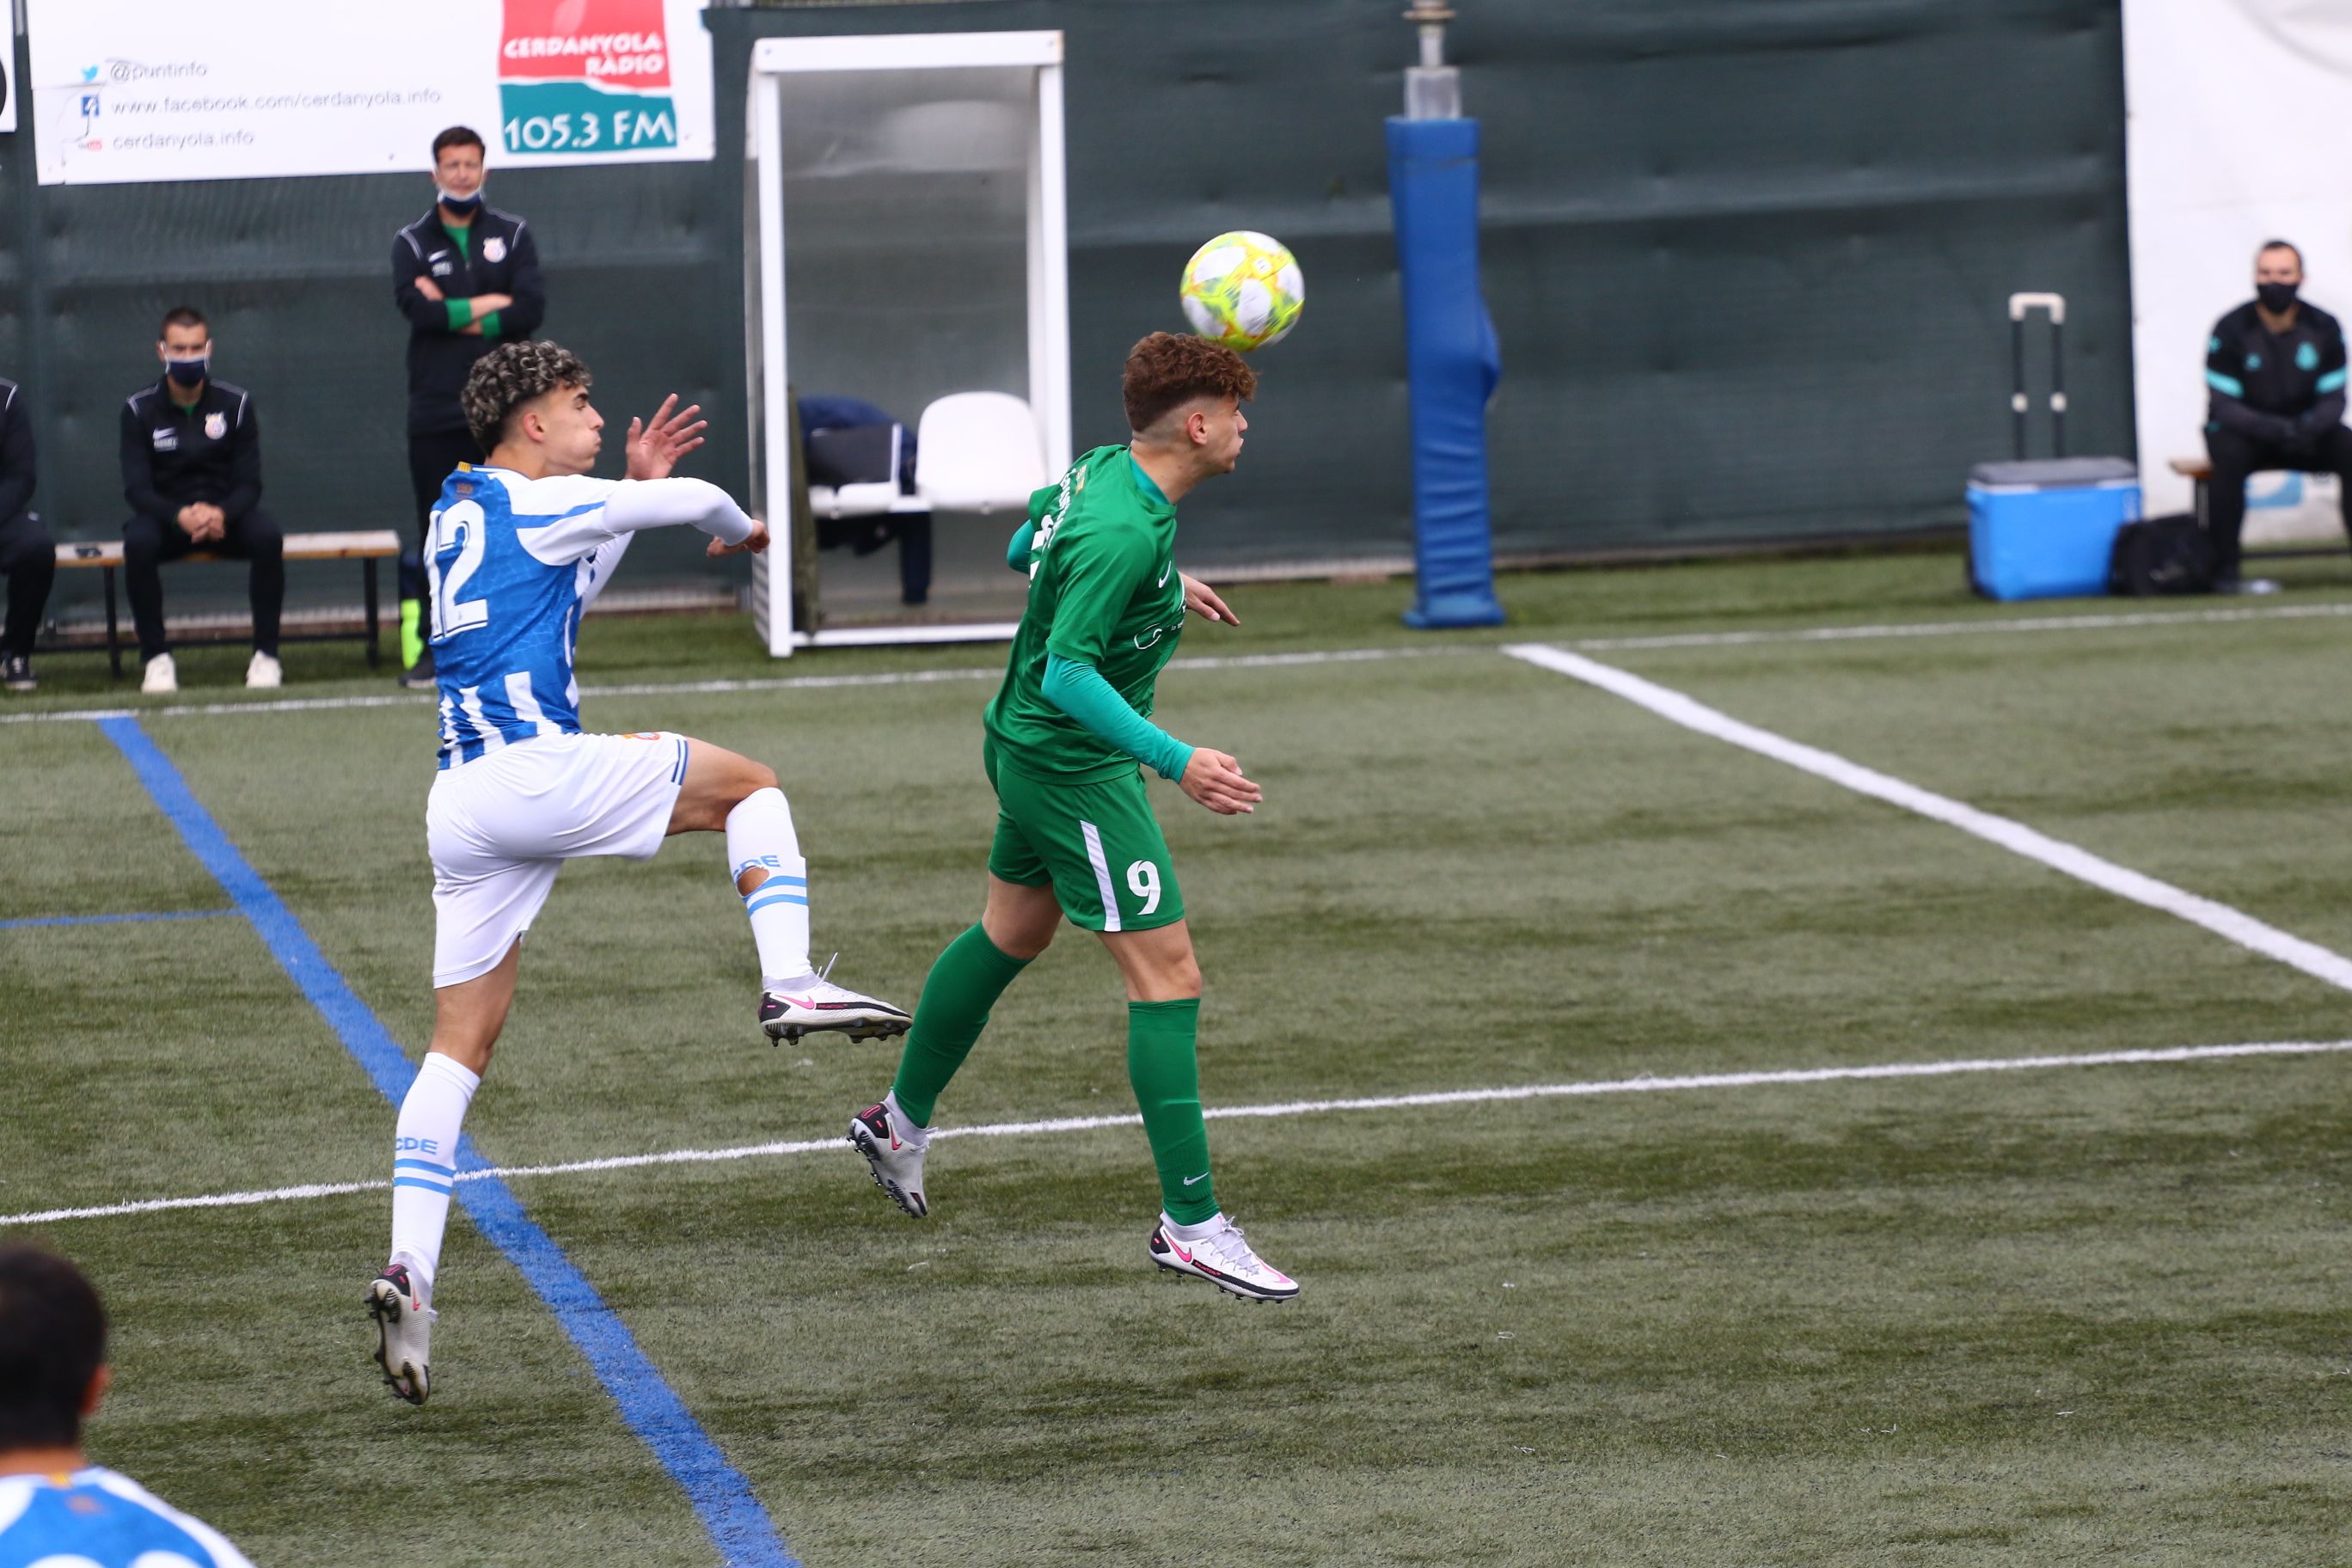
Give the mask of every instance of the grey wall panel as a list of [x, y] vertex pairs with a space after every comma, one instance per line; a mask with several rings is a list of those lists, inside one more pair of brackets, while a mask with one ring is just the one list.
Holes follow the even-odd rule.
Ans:
[[[2068, 292], [2077, 450], [2130, 451], [2119, 6], [2105, 0], [1476, 0], [1452, 32], [1471, 111], [1484, 122], [1485, 277], [1507, 366], [1491, 425], [1497, 542], [1505, 550], [1568, 552], [1914, 529], [1957, 522], [1965, 467], [2007, 447], [2005, 294], [2030, 287]], [[1409, 546], [1405, 395], [1380, 120], [1395, 108], [1412, 41], [1391, 0], [953, 0], [950, 3], [712, 12], [721, 148], [743, 145], [742, 81], [758, 36], [1058, 26], [1066, 33], [1076, 440], [1117, 440], [1118, 359], [1142, 331], [1176, 326], [1175, 276], [1192, 246], [1225, 226], [1264, 227], [1298, 249], [1311, 286], [1301, 329], [1262, 357], [1263, 388], [1244, 475], [1186, 503], [1189, 548], [1203, 563], [1398, 553]], [[264, 415], [270, 502], [292, 527], [406, 526], [400, 322], [383, 273], [391, 235], [430, 199], [425, 174], [121, 187], [37, 187], [25, 132], [0, 142], [0, 372], [24, 379], [40, 412], [44, 505], [63, 537], [110, 537], [121, 524], [113, 411], [151, 370], [155, 317], [184, 298], [215, 318], [224, 376], [254, 389]], [[533, 221], [551, 279], [547, 333], [588, 356], [616, 424], [673, 388], [709, 407], [714, 426], [695, 471], [746, 485], [741, 168], [725, 157], [710, 164], [491, 173], [491, 200]], [[711, 580], [689, 540], [652, 540], [631, 557], [636, 584]]]

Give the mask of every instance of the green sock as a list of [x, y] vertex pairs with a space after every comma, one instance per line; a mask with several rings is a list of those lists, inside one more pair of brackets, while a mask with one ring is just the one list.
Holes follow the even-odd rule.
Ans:
[[1130, 1079], [1160, 1176], [1166, 1215], [1179, 1224], [1201, 1224], [1219, 1211], [1209, 1175], [1208, 1141], [1201, 1106], [1196, 1050], [1199, 998], [1129, 1004], [1129, 1061]]
[[925, 980], [892, 1089], [898, 1107], [919, 1126], [929, 1126], [937, 1100], [963, 1062], [988, 1021], [992, 1006], [1030, 961], [1007, 956], [990, 940], [982, 925], [975, 923], [945, 948]]
[[404, 668], [414, 668], [422, 658], [425, 644], [422, 627], [422, 600], [403, 599], [400, 605], [402, 660]]

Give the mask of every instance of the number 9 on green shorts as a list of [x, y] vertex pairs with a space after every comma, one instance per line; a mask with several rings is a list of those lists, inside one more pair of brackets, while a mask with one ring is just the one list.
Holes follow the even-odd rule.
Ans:
[[1183, 904], [1168, 848], [1150, 805], [1139, 768], [1100, 781], [1058, 784], [1036, 780], [1003, 763], [990, 747], [987, 769], [999, 798], [1000, 813], [989, 858], [989, 871], [1004, 881], [1027, 886], [1051, 885], [1067, 919], [1082, 929], [1108, 932], [1155, 929], [1184, 919]]

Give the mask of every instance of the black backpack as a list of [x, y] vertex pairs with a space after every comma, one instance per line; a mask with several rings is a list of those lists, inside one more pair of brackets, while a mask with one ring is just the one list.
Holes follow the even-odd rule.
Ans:
[[2214, 583], [2214, 555], [2207, 533], [2193, 514], [2182, 513], [2152, 518], [2126, 524], [2118, 531], [2113, 546], [2108, 576], [2110, 595], [2137, 597], [2210, 592]]

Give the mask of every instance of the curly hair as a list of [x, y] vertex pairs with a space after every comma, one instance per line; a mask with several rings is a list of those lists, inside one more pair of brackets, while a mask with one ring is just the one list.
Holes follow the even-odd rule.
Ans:
[[475, 363], [461, 392], [460, 405], [471, 434], [486, 455], [497, 445], [510, 416], [520, 405], [559, 387], [574, 385], [584, 390], [593, 385], [592, 373], [578, 356], [551, 341], [525, 341], [500, 345]]
[[1154, 331], [1135, 343], [1125, 363], [1122, 391], [1130, 430], [1139, 434], [1150, 428], [1173, 409], [1195, 398], [1229, 396], [1246, 401], [1255, 395], [1257, 376], [1238, 353], [1199, 337]]

